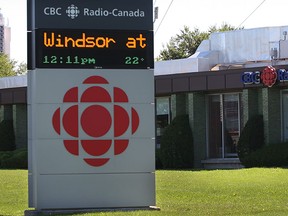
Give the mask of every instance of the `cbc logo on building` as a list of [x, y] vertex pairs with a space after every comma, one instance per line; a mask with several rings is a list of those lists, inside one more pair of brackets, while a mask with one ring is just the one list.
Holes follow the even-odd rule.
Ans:
[[67, 152], [84, 160], [85, 163], [93, 167], [100, 167], [108, 163], [110, 159], [124, 153], [128, 147], [129, 143], [129, 139], [138, 129], [140, 123], [140, 119], [136, 110], [129, 104], [129, 100], [125, 91], [118, 87], [111, 88], [108, 81], [104, 78], [100, 76], [92, 76], [85, 79], [81, 85], [84, 90], [80, 90], [79, 86], [68, 89], [63, 98], [63, 105], [54, 111], [52, 119], [52, 124], [55, 131], [58, 135], [63, 137], [63, 143]]
[[[44, 14], [47, 16], [62, 16], [63, 12], [63, 9], [60, 7], [45, 7], [44, 10]], [[74, 19], [79, 16], [80, 11], [76, 5], [72, 4], [71, 5], [67, 7], [67, 8], [64, 12], [66, 15], [72, 19]]]

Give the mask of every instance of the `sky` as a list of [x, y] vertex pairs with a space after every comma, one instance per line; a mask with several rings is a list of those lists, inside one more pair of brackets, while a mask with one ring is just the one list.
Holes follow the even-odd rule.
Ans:
[[[154, 6], [159, 8], [158, 18], [154, 23], [154, 56], [157, 57], [164, 46], [168, 43], [170, 39], [180, 32], [186, 25], [192, 30], [197, 27], [201, 31], [207, 31], [210, 26], [216, 26], [220, 27], [224, 22], [235, 27], [243, 27], [246, 29], [262, 27], [283, 26], [288, 26], [288, 0], [200, 0], [153, 0]], [[26, 0], [0, 0], [0, 5], [1, 11], [10, 27], [11, 27], [11, 58], [16, 61], [26, 63], [27, 54], [26, 17]]]

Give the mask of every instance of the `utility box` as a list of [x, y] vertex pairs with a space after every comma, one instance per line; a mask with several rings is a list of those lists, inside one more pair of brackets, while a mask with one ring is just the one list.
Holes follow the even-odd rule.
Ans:
[[288, 59], [288, 40], [280, 40], [279, 45], [280, 43], [280, 53], [279, 58], [282, 59]]

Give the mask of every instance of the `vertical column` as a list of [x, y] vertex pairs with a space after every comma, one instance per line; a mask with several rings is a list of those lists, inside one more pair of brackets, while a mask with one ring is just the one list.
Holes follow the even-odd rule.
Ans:
[[177, 116], [187, 114], [187, 94], [185, 93], [181, 93], [179, 94], [175, 94], [171, 95], [171, 105], [172, 119], [173, 119]]
[[205, 95], [201, 93], [189, 93], [188, 96], [188, 111], [189, 115], [190, 123], [192, 130], [193, 137], [194, 143], [194, 166], [198, 168], [202, 168], [201, 160], [205, 159], [207, 150], [206, 135], [207, 130], [206, 127], [206, 110]]
[[244, 89], [242, 95], [243, 114], [243, 126], [247, 122], [250, 117], [254, 115], [259, 114], [259, 103], [262, 102], [258, 100], [260, 100], [259, 90], [257, 89]]
[[275, 88], [263, 88], [262, 91], [262, 99], [263, 103], [262, 106], [264, 122], [264, 128], [265, 140], [266, 144], [270, 144], [277, 143], [281, 142], [281, 108], [280, 103], [281, 105], [280, 97], [280, 93], [279, 89]]

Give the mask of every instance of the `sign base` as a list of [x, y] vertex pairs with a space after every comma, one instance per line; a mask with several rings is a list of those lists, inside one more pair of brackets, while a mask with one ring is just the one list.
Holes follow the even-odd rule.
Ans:
[[126, 211], [135, 211], [154, 210], [159, 211], [160, 209], [159, 207], [153, 206], [147, 206], [149, 207], [122, 208], [106, 208], [88, 209], [66, 209], [48, 210], [27, 210], [24, 212], [24, 216], [41, 216], [50, 215], [69, 214], [82, 214], [86, 213], [103, 212], [107, 212]]

